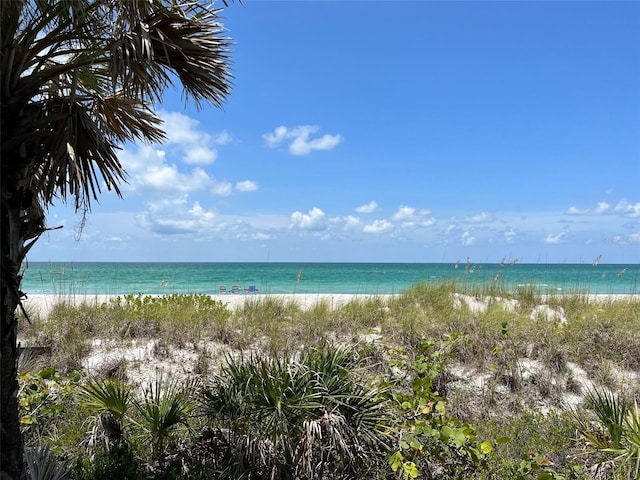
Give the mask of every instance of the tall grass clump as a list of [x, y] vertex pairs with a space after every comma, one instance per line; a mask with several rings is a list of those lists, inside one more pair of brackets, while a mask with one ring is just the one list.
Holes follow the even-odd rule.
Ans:
[[380, 297], [373, 296], [361, 298], [356, 297], [339, 307], [335, 313], [336, 318], [335, 323], [335, 327], [337, 331], [344, 334], [355, 333], [372, 328], [381, 326], [386, 322], [388, 314], [388, 309], [384, 300]]
[[591, 374], [595, 375], [601, 365], [601, 359], [610, 359], [618, 369], [640, 371], [640, 298], [636, 297], [622, 298], [613, 300], [601, 299], [594, 300], [583, 296], [569, 296], [552, 299], [565, 310], [569, 320], [561, 331], [561, 337], [572, 353], [575, 361]]
[[301, 308], [296, 302], [272, 296], [261, 296], [254, 299], [247, 299], [242, 306], [233, 312], [233, 318], [234, 324], [240, 333], [239, 346], [245, 348], [257, 348], [270, 354], [299, 347], [300, 339], [297, 335], [296, 324], [296, 319], [300, 316]]
[[71, 470], [64, 464], [58, 461], [48, 445], [40, 447], [33, 447], [26, 449], [25, 456], [27, 471], [27, 480], [71, 480]]
[[101, 335], [101, 328], [106, 322], [104, 313], [94, 306], [84, 304], [76, 306], [64, 300], [53, 306], [47, 318], [34, 317], [31, 323], [20, 322], [21, 329], [19, 335], [30, 344], [50, 348], [52, 355], [52, 363], [59, 371], [66, 373], [81, 369], [83, 358], [87, 356], [91, 349], [91, 339]]
[[456, 283], [433, 284], [423, 283], [414, 286], [401, 295], [390, 299], [387, 303], [388, 307], [387, 321], [384, 327], [385, 336], [394, 341], [409, 345], [418, 346], [422, 337], [432, 337], [447, 333], [447, 324], [459, 318], [459, 313], [455, 307], [455, 297]]
[[329, 301], [324, 299], [316, 303], [310, 308], [300, 312], [299, 316], [296, 322], [296, 328], [299, 336], [305, 345], [315, 345], [329, 343], [339, 327], [340, 323]]
[[524, 459], [529, 459], [531, 453], [538, 455], [543, 454], [558, 471], [570, 468], [576, 461], [576, 452], [574, 448], [575, 430], [575, 424], [572, 417], [568, 413], [554, 411], [544, 412], [536, 408], [530, 408], [504, 417], [492, 416], [477, 424], [478, 434], [485, 438], [493, 438], [508, 437], [509, 441], [501, 443], [496, 447], [495, 455], [490, 457], [488, 470], [494, 474], [488, 478], [502, 478], [506, 479], [519, 478], [517, 471]]

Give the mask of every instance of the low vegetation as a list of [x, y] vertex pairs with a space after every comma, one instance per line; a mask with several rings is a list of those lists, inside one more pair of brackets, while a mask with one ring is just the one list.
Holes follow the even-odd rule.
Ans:
[[583, 294], [544, 296], [532, 290], [508, 292], [490, 286], [478, 291], [460, 291], [455, 284], [419, 285], [395, 297], [357, 297], [342, 306], [321, 301], [306, 310], [295, 303], [268, 296], [247, 297], [243, 306], [232, 310], [211, 296], [175, 295], [160, 297], [125, 296], [101, 305], [72, 305], [62, 297], [46, 318], [21, 319], [20, 404], [30, 478], [115, 479], [412, 479], [637, 479], [640, 475], [640, 381], [640, 298], [595, 299]]

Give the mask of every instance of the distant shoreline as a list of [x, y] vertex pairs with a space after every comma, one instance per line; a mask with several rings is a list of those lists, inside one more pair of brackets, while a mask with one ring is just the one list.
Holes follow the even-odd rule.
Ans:
[[[454, 266], [457, 261], [419, 262], [363, 261], [351, 262], [296, 261], [203, 261], [172, 261], [168, 262], [158, 261], [106, 261], [50, 260], [30, 260], [27, 265], [36, 264], [65, 264], [69, 265], [82, 264], [132, 264], [151, 265], [155, 264], [178, 265], [214, 265], [218, 264], [227, 265], [241, 264], [250, 265], [293, 265], [297, 266], [314, 265], [439, 265]], [[532, 262], [516, 261], [515, 264], [523, 266], [538, 266], [542, 265], [563, 266], [594, 266], [592, 262], [587, 261], [583, 262]], [[628, 262], [603, 263], [597, 264], [602, 267], [613, 266], [638, 266], [640, 263]], [[485, 261], [483, 262], [473, 262], [474, 265], [491, 266], [498, 266], [501, 262], [491, 261]], [[465, 266], [461, 262], [460, 266]], [[509, 264], [508, 260], [505, 265]]]
[[[301, 308], [306, 310], [322, 302], [326, 302], [332, 307], [339, 307], [353, 300], [364, 300], [374, 298], [386, 300], [399, 296], [400, 294], [262, 294], [216, 294], [207, 296], [224, 303], [231, 309], [241, 308], [246, 302], [257, 301], [270, 298], [297, 303]], [[93, 295], [32, 294], [23, 303], [28, 314], [38, 315], [43, 318], [48, 316], [52, 309], [57, 305], [61, 303], [76, 305], [99, 305], [107, 303], [116, 298], [124, 295], [99, 294]], [[590, 301], [626, 300], [635, 298], [640, 299], [640, 294], [576, 294], [585, 297]], [[164, 294], [144, 294], [141, 296], [160, 297]], [[544, 300], [550, 295], [540, 295]], [[573, 295], [569, 293], [565, 295]]]
[[[243, 306], [246, 302], [257, 301], [267, 298], [279, 299], [285, 301], [290, 301], [299, 304], [301, 308], [307, 309], [322, 302], [328, 302], [331, 307], [338, 307], [354, 299], [380, 298], [384, 299], [398, 296], [391, 294], [372, 295], [364, 294], [261, 294], [216, 294], [207, 296], [224, 303], [231, 309], [236, 309]], [[103, 294], [91, 295], [66, 295], [44, 294], [27, 295], [29, 297], [23, 302], [27, 313], [37, 314], [43, 317], [47, 317], [54, 306], [63, 302], [74, 305], [101, 305], [123, 295], [107, 295]], [[162, 297], [164, 294], [142, 294], [142, 296], [157, 297]]]

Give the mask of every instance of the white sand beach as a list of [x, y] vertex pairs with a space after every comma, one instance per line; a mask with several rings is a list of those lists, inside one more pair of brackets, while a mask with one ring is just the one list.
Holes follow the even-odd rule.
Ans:
[[[345, 294], [218, 294], [210, 297], [228, 305], [230, 309], [235, 309], [250, 301], [258, 301], [268, 297], [298, 303], [301, 308], [306, 310], [321, 302], [328, 302], [330, 307], [338, 307], [356, 298], [363, 300], [370, 298], [389, 298], [395, 296], [391, 294], [379, 295]], [[35, 315], [41, 318], [47, 317], [53, 307], [58, 304], [63, 303], [75, 305], [87, 304], [92, 305], [97, 305], [108, 303], [119, 295], [64, 295], [32, 294], [23, 302], [28, 314]]]
[[[230, 309], [235, 309], [250, 301], [258, 301], [268, 297], [298, 303], [302, 309], [308, 309], [321, 302], [328, 302], [330, 307], [339, 307], [354, 299], [365, 300], [369, 298], [375, 298], [388, 299], [399, 295], [396, 294], [370, 295], [356, 294], [220, 294], [210, 296], [228, 305]], [[97, 305], [108, 303], [119, 295], [66, 295], [32, 294], [24, 302], [25, 308], [29, 314], [42, 318], [46, 318], [54, 306], [61, 303], [76, 305], [86, 304]], [[488, 299], [478, 299], [468, 295], [456, 294], [456, 301], [465, 301], [472, 311], [485, 311]], [[594, 294], [586, 296], [590, 302], [621, 300], [633, 298], [640, 298], [640, 295], [616, 294]]]

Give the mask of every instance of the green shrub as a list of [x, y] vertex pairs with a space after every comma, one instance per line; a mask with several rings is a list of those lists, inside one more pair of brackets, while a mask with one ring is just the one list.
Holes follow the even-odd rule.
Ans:
[[[390, 468], [402, 478], [416, 478], [422, 474], [426, 478], [461, 478], [466, 475], [471, 475], [485, 468], [488, 457], [494, 448], [494, 443], [503, 442], [502, 438], [493, 442], [489, 440], [480, 441], [473, 426], [462, 422], [448, 414], [446, 401], [435, 388], [435, 380], [443, 371], [446, 362], [452, 358], [451, 351], [460, 340], [459, 336], [451, 336], [443, 339], [441, 344], [427, 340], [422, 341], [418, 354], [410, 363], [400, 357], [392, 362], [394, 367], [404, 372], [404, 376], [389, 380], [395, 385], [391, 395], [401, 416], [395, 427], [398, 441], [395, 451], [389, 458]], [[402, 385], [406, 380], [410, 385], [409, 391]]]
[[128, 443], [124, 442], [112, 447], [108, 450], [98, 447], [92, 453], [92, 455], [81, 456], [75, 461], [73, 478], [77, 480], [140, 480], [144, 478], [139, 461], [136, 458]]
[[270, 359], [253, 356], [243, 362], [230, 359], [204, 394], [204, 411], [213, 427], [222, 434], [216, 439], [229, 453], [221, 457], [229, 464], [219, 466], [226, 474], [221, 478], [296, 478], [300, 479], [323, 478], [370, 478], [371, 472], [377, 468], [386, 450], [386, 426], [389, 421], [381, 391], [362, 382], [354, 373], [359, 361], [354, 349], [339, 347], [328, 347], [318, 350], [304, 350], [297, 359], [283, 355]]

